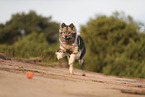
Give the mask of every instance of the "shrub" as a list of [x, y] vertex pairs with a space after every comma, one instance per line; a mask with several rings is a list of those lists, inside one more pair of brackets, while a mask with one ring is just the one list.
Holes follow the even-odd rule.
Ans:
[[122, 17], [118, 15], [119, 16], [114, 15], [110, 16], [99, 16], [95, 18], [90, 20], [87, 24], [88, 25], [81, 26], [81, 33], [86, 45], [87, 52], [84, 58], [85, 65], [85, 69], [88, 70], [97, 72], [101, 72], [105, 74], [109, 74], [122, 76], [135, 77], [145, 77], [141, 75], [143, 75], [142, 68], [145, 68], [143, 64], [144, 64], [145, 52], [145, 34], [143, 33], [138, 32], [140, 27], [139, 26], [141, 25], [137, 25], [137, 22], [133, 21], [133, 19], [127, 16], [128, 17]]
[[58, 47], [57, 48], [57, 44], [52, 44], [47, 42], [45, 34], [43, 33], [37, 34], [39, 33], [34, 32], [29, 35], [25, 37], [21, 38], [19, 38], [19, 41], [18, 41], [12, 45], [0, 45], [0, 51], [7, 54], [12, 57], [25, 58], [34, 58], [38, 57], [44, 61], [46, 62], [49, 61], [54, 61], [56, 57], [55, 56], [55, 51], [56, 51]]

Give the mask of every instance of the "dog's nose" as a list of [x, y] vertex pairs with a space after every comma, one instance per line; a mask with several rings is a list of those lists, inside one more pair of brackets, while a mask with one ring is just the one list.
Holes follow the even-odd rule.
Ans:
[[65, 36], [65, 39], [67, 40], [71, 39], [67, 36]]
[[65, 35], [65, 39], [68, 39], [67, 35], [66, 37]]

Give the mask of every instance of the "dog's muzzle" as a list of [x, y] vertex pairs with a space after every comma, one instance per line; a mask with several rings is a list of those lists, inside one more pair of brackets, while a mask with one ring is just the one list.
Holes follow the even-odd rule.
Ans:
[[71, 37], [65, 36], [65, 40], [69, 40], [70, 38]]

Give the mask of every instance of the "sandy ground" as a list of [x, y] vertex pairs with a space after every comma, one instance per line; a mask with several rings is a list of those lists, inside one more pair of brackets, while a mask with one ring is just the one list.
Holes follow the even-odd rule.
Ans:
[[[145, 97], [144, 90], [145, 92], [145, 80], [143, 79], [122, 78], [117, 77], [113, 76], [107, 76], [102, 74], [90, 72], [86, 72], [84, 71], [76, 69], [74, 71], [74, 75], [69, 74], [69, 72], [67, 68], [53, 67], [48, 67], [40, 66], [33, 64], [21, 62], [0, 59], [0, 97]], [[26, 72], [28, 71], [32, 71], [34, 75], [32, 79], [27, 79], [26, 76]], [[86, 76], [81, 75], [85, 72]]]

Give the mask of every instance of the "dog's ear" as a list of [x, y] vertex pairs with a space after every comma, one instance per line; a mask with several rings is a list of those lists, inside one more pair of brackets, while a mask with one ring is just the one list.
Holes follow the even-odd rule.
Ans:
[[66, 25], [67, 24], [63, 23], [61, 24], [61, 28], [66, 27]]
[[75, 30], [75, 27], [73, 23], [72, 23], [68, 26], [73, 30]]

